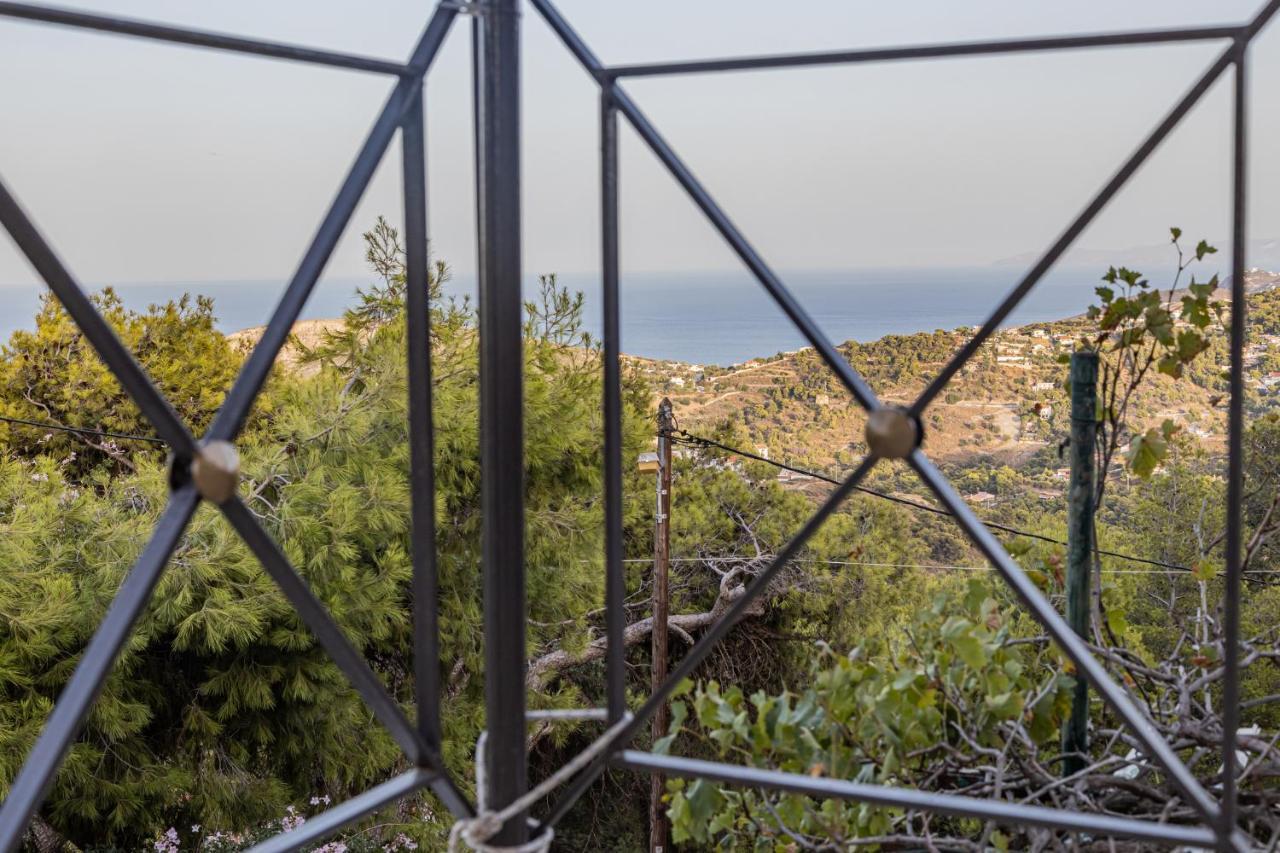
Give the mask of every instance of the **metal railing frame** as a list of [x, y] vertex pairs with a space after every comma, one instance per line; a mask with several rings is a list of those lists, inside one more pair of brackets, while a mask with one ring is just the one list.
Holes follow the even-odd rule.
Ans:
[[[397, 129], [402, 137], [406, 244], [413, 567], [415, 722], [407, 717], [252, 513], [235, 496], [218, 506], [415, 768], [308, 820], [304, 827], [259, 845], [261, 851], [296, 850], [414, 792], [430, 788], [458, 819], [474, 814], [441, 761], [430, 349], [425, 282], [428, 261], [423, 79], [458, 13], [473, 15], [480, 332], [482, 493], [485, 608], [488, 805], [499, 809], [525, 791], [524, 600], [521, 403], [519, 99], [519, 0], [440, 1], [406, 63], [1, 0], [0, 16], [391, 76], [397, 81], [267, 325], [204, 438], [198, 442], [114, 333], [1, 181], [0, 222], [173, 453], [172, 492], [152, 537], [122, 584], [0, 808], [0, 853], [15, 850], [201, 499], [187, 474], [205, 442], [234, 441], [308, 297]], [[1228, 67], [1234, 68], [1228, 518], [1226, 537], [1223, 786], [1218, 799], [1208, 793], [918, 446], [906, 460], [1166, 774], [1203, 818], [1203, 826], [1182, 826], [773, 771], [625, 749], [652, 716], [879, 460], [871, 453], [853, 471], [634, 713], [611, 751], [596, 760], [571, 783], [533, 832], [555, 825], [608, 765], [1015, 824], [1228, 850], [1246, 850], [1251, 842], [1236, 828], [1236, 731], [1239, 721], [1239, 599], [1241, 579], [1247, 47], [1280, 8], [1280, 0], [1270, 0], [1249, 22], [1235, 25], [613, 66], [603, 64], [548, 0], [528, 1], [600, 87], [606, 628], [610, 639], [623, 634], [622, 466], [619, 269], [618, 115], [622, 115], [867, 413], [885, 407], [619, 84], [623, 78], [1222, 40], [1230, 43], [906, 410], [916, 420]], [[624, 645], [610, 642], [606, 656], [607, 720], [617, 725], [626, 713]], [[531, 831], [522, 818], [509, 821], [494, 843], [522, 842]]]

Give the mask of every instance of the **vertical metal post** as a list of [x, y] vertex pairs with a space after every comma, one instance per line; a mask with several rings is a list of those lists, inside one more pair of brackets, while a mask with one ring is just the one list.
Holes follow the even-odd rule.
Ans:
[[1247, 38], [1238, 38], [1234, 60], [1232, 287], [1230, 346], [1230, 397], [1228, 419], [1227, 530], [1225, 549], [1225, 575], [1223, 607], [1223, 652], [1224, 658], [1222, 759], [1223, 773], [1220, 824], [1218, 828], [1220, 849], [1231, 849], [1237, 816], [1237, 731], [1240, 717], [1239, 662], [1240, 597], [1242, 565], [1243, 429], [1245, 382], [1243, 356], [1246, 328], [1245, 256], [1246, 236], [1246, 144], [1247, 124], [1246, 101], [1246, 64]]
[[620, 361], [620, 343], [617, 113], [613, 102], [611, 85], [602, 88], [600, 108], [603, 329], [604, 388], [603, 393], [604, 437], [606, 624], [608, 641], [606, 665], [608, 720], [616, 723], [625, 711], [625, 650], [623, 642], [625, 627], [624, 599], [626, 594], [622, 558], [622, 419]]
[[402, 120], [403, 186], [405, 228], [407, 353], [413, 589], [414, 672], [418, 730], [429, 745], [437, 748], [441, 745], [439, 675], [438, 592], [434, 508], [434, 461], [429, 299], [429, 262], [426, 201], [426, 174], [423, 95], [420, 89]]
[[[1067, 599], [1067, 622], [1078, 636], [1087, 640], [1090, 626], [1090, 587], [1095, 505], [1095, 463], [1094, 454], [1097, 424], [1097, 388], [1098, 354], [1082, 351], [1071, 354], [1069, 374], [1071, 392], [1070, 475], [1068, 498], [1068, 544], [1066, 589]], [[1085, 767], [1088, 744], [1088, 681], [1078, 673], [1070, 715], [1063, 723], [1062, 743], [1064, 754], [1063, 773], [1069, 775]]]
[[[657, 475], [652, 606], [653, 629], [651, 635], [652, 663], [652, 689], [656, 695], [667, 681], [669, 592], [668, 585], [670, 550], [670, 516], [672, 473], [672, 448], [671, 433], [674, 427], [671, 402], [665, 396], [659, 405], [658, 420], [658, 453], [659, 467]], [[662, 799], [665, 787], [665, 776], [655, 772], [651, 778], [650, 825], [650, 853], [662, 853], [666, 850], [669, 827]], [[668, 726], [668, 706], [664, 701], [656, 709], [652, 719], [652, 730], [654, 741], [666, 735]]]
[[[523, 363], [521, 276], [520, 107], [519, 0], [482, 0], [476, 4], [473, 35], [478, 238], [480, 357], [480, 433], [482, 482], [486, 721], [487, 729], [485, 802], [488, 808], [498, 811], [525, 793], [527, 786], [525, 743], [525, 636], [526, 602], [524, 554]], [[524, 814], [515, 816], [489, 842], [494, 845], [519, 845], [528, 839]]]

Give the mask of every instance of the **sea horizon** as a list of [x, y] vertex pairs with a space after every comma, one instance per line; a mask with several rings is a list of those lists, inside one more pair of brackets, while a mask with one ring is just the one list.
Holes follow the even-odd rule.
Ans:
[[[622, 351], [632, 356], [726, 365], [800, 348], [808, 344], [749, 272], [743, 271], [633, 272], [622, 276]], [[982, 323], [1021, 278], [1022, 270], [1005, 265], [941, 267], [891, 267], [836, 270], [793, 270], [778, 274], [832, 342], [876, 340], [887, 335], [955, 329]], [[286, 283], [281, 278], [231, 281], [123, 282], [111, 284], [129, 308], [139, 309], [189, 293], [212, 296], [219, 330], [229, 333], [265, 324]], [[1094, 289], [1103, 270], [1092, 266], [1057, 268], [1045, 276], [1007, 320], [1004, 327], [1063, 319], [1083, 312], [1095, 297]], [[333, 276], [320, 280], [299, 319], [334, 319], [355, 303], [357, 289], [372, 286], [374, 277]], [[41, 288], [33, 285], [0, 285], [0, 339], [7, 340], [15, 330], [32, 328]], [[560, 285], [584, 294], [584, 327], [595, 336], [600, 330], [599, 273], [565, 273], [557, 276]], [[446, 295], [475, 297], [475, 275], [462, 273], [445, 283]], [[523, 285], [526, 298], [537, 292], [538, 275], [529, 275]], [[1163, 284], [1165, 276], [1153, 272], [1153, 284]]]

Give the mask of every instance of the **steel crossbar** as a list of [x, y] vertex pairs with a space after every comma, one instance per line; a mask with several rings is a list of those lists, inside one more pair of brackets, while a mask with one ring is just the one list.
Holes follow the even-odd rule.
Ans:
[[[221, 511], [415, 768], [309, 820], [303, 829], [261, 844], [260, 851], [295, 850], [418, 790], [430, 789], [460, 818], [474, 811], [443, 768], [439, 704], [439, 648], [435, 546], [423, 79], [459, 11], [474, 14], [479, 253], [481, 262], [481, 398], [489, 718], [489, 803], [511, 801], [523, 788], [523, 505], [515, 483], [520, 471], [519, 181], [518, 0], [441, 1], [405, 64], [291, 45], [1, 0], [0, 16], [398, 77], [391, 92], [265, 329], [200, 443], [116, 336], [5, 185], [0, 181], [0, 222], [174, 454], [173, 493], [154, 533], [111, 604], [0, 809], [0, 853], [16, 849], [131, 630], [146, 606], [201, 497], [183, 474], [205, 444], [238, 436], [282, 347], [396, 131], [402, 139], [406, 245], [416, 721], [410, 721], [257, 519], [237, 497], [220, 502]], [[956, 521], [1204, 819], [1202, 827], [1179, 826], [807, 776], [626, 750], [626, 745], [685, 677], [689, 677], [777, 575], [880, 460], [873, 452], [859, 464], [636, 711], [612, 753], [600, 757], [575, 779], [541, 822], [548, 827], [561, 819], [609, 762], [635, 769], [988, 820], [1231, 850], [1250, 845], [1236, 827], [1235, 741], [1239, 718], [1238, 646], [1241, 539], [1246, 152], [1246, 70], [1248, 45], [1280, 8], [1280, 0], [1270, 0], [1249, 22], [1234, 25], [612, 66], [602, 63], [549, 0], [528, 1], [600, 87], [606, 625], [610, 639], [623, 634], [622, 514], [618, 114], [622, 115], [862, 408], [873, 414], [885, 407], [622, 87], [622, 78], [1225, 40], [1231, 42], [908, 408], [910, 418], [919, 416], [1230, 66], [1234, 71], [1231, 377], [1228, 441], [1228, 512], [1222, 793], [1217, 800], [1202, 787], [1122, 687], [1118, 686], [918, 446], [906, 460]], [[607, 717], [615, 723], [627, 712], [623, 644], [611, 642], [606, 654]], [[514, 844], [526, 837], [523, 818], [511, 820], [497, 841]]]

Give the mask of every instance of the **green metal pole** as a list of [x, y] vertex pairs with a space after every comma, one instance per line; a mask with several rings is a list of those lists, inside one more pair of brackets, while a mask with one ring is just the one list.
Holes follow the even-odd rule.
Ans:
[[[1087, 640], [1090, 626], [1090, 586], [1095, 504], [1095, 473], [1094, 452], [1097, 424], [1097, 387], [1098, 357], [1096, 352], [1074, 352], [1070, 361], [1071, 417], [1070, 448], [1070, 476], [1068, 496], [1068, 544], [1066, 589], [1067, 597], [1067, 622], [1078, 635]], [[1069, 775], [1083, 769], [1088, 748], [1088, 683], [1077, 674], [1070, 715], [1063, 726], [1064, 773]]]

